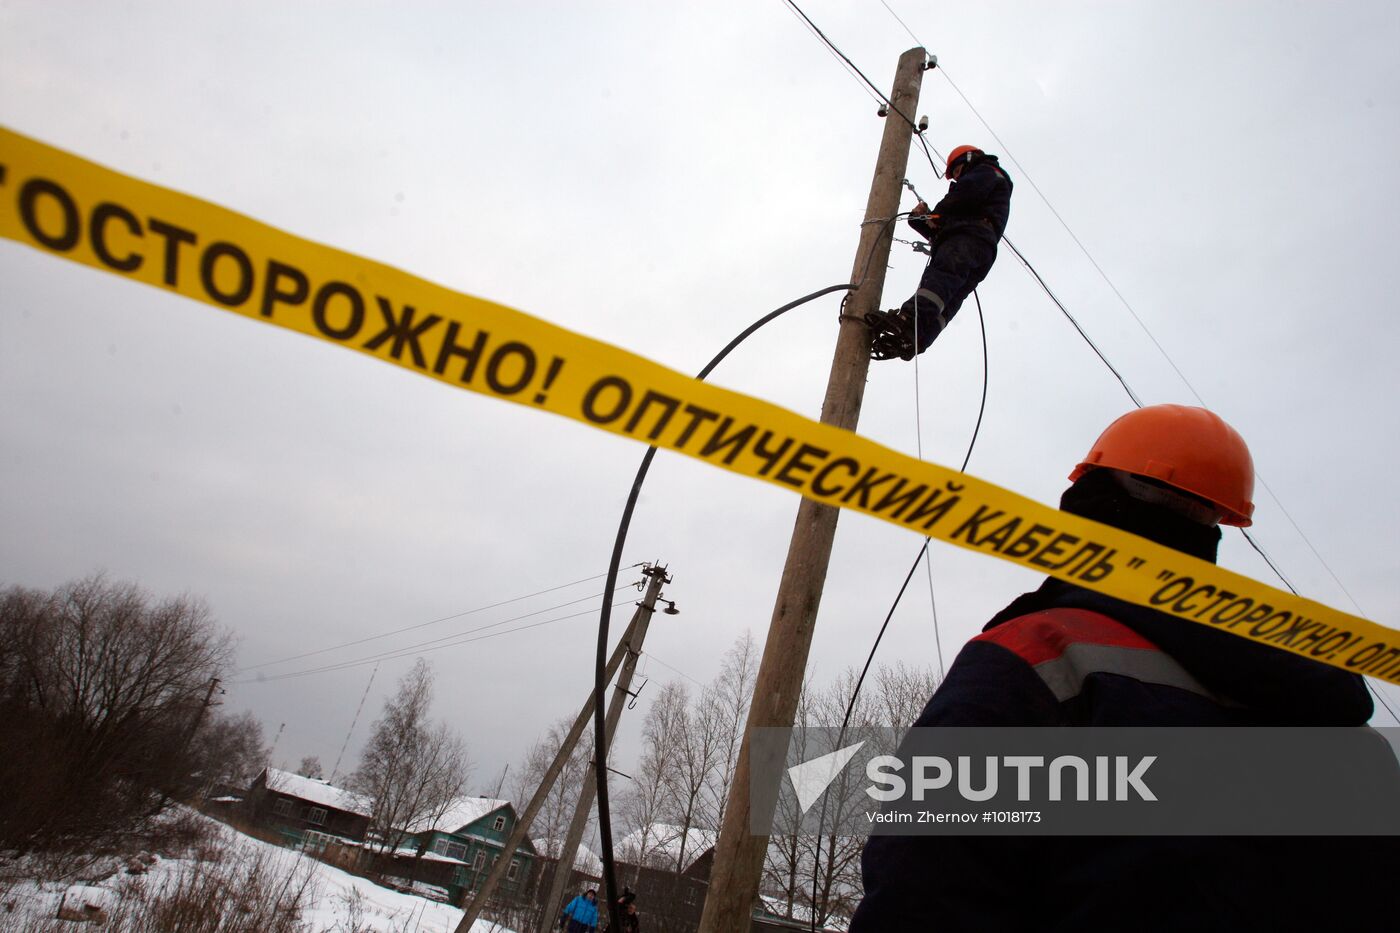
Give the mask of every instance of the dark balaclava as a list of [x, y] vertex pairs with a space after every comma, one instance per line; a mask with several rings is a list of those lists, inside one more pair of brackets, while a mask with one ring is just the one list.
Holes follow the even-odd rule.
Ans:
[[1127, 531], [1187, 554], [1215, 563], [1221, 534], [1219, 526], [1202, 524], [1161, 505], [1145, 502], [1133, 497], [1114, 478], [1112, 470], [1095, 469], [1089, 471], [1063, 493], [1060, 504], [1061, 510]]

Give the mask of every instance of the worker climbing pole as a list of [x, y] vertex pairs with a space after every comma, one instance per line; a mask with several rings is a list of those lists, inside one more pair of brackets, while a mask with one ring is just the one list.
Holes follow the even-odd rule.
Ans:
[[952, 150], [945, 167], [951, 190], [932, 209], [921, 199], [908, 220], [911, 227], [930, 242], [931, 255], [916, 292], [897, 310], [867, 312], [866, 320], [873, 333], [871, 355], [876, 360], [894, 359], [910, 360], [927, 349], [957, 313], [963, 301], [989, 273], [997, 256], [997, 245], [1007, 225], [1013, 184], [994, 156], [967, 144]]

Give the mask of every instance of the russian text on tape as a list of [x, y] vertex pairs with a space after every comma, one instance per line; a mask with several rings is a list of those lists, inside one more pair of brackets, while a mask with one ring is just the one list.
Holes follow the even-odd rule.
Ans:
[[849, 432], [815, 422], [766, 402], [702, 382], [619, 348], [596, 341], [505, 306], [445, 288], [389, 266], [300, 238], [208, 202], [119, 173], [0, 127], [0, 237], [246, 316], [344, 346], [458, 387], [540, 409], [797, 491], [827, 505], [858, 510], [921, 534], [1014, 562], [1116, 597], [1339, 667], [1400, 683], [1400, 632], [1282, 591], [1127, 533], [1053, 509], [971, 476], [901, 454]]

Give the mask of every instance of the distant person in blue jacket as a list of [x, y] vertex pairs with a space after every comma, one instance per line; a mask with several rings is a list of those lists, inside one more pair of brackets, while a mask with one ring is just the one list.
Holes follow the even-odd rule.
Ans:
[[[862, 856], [864, 892], [849, 933], [928, 930], [1068, 932], [1111, 930], [1243, 933], [1253, 931], [1396, 929], [1394, 912], [1374, 925], [1366, 921], [1392, 888], [1400, 837], [1254, 836], [871, 836]], [[963, 649], [914, 725], [921, 727], [1214, 727], [1365, 726], [1373, 710], [1362, 676], [1052, 578], [1004, 608]], [[1251, 525], [1254, 469], [1245, 441], [1217, 415], [1200, 408], [1161, 404], [1131, 412], [1109, 425], [1071, 476], [1059, 508], [1135, 534], [1214, 564], [1221, 535], [1218, 525]]]
[[998, 244], [1008, 222], [1013, 184], [996, 159], [974, 146], [962, 144], [949, 153], [946, 174], [951, 190], [931, 209], [921, 200], [909, 218], [909, 226], [929, 240], [931, 255], [916, 293], [895, 311], [870, 311], [865, 318], [872, 331], [872, 357], [878, 360], [897, 358], [908, 360], [925, 351], [951, 321], [965, 299], [989, 273], [997, 256]]
[[596, 901], [596, 890], [590, 889], [583, 894], [576, 896], [563, 908], [560, 925], [568, 933], [595, 933], [599, 924], [599, 913]]

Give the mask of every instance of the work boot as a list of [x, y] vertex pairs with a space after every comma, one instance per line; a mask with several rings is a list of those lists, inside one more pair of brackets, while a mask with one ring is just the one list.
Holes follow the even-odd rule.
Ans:
[[886, 311], [877, 310], [866, 313], [866, 322], [872, 333], [872, 342], [871, 353], [872, 359], [881, 360], [897, 358], [907, 361], [912, 360], [916, 353], [913, 315], [906, 309], [902, 308]]

